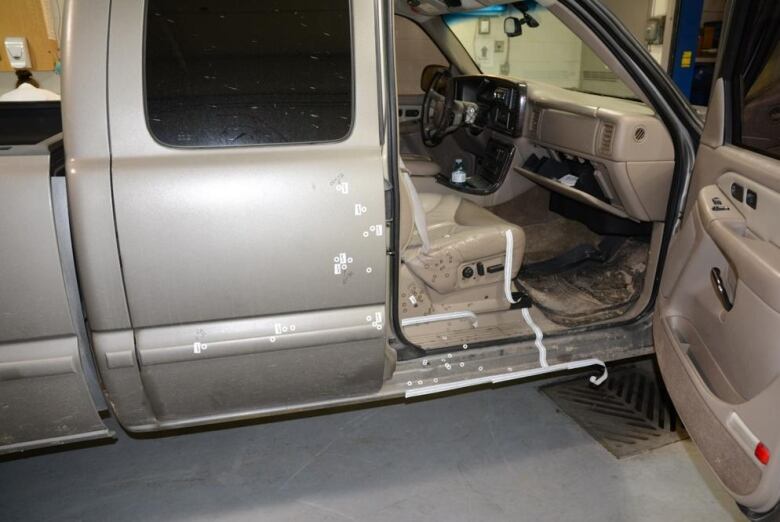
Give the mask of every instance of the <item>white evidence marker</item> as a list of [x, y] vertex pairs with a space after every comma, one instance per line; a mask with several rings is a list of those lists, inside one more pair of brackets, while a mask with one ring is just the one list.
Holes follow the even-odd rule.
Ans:
[[353, 263], [354, 259], [352, 257], [348, 257], [346, 253], [343, 252], [333, 258], [334, 266], [334, 275], [340, 275], [348, 269], [349, 265]]

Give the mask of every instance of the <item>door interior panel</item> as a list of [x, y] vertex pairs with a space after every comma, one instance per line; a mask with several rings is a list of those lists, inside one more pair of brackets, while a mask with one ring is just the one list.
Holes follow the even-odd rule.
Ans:
[[671, 243], [654, 320], [655, 344], [660, 368], [668, 389], [684, 423], [713, 470], [738, 503], [756, 515], [776, 512], [780, 496], [780, 418], [776, 413], [780, 393], [780, 213], [780, 162], [772, 145], [776, 139], [777, 75], [780, 52], [777, 37], [780, 15], [777, 2], [758, 0], [731, 3], [727, 35], [691, 180], [682, 228]]
[[666, 386], [678, 412], [684, 422], [687, 430], [716, 474], [729, 491], [738, 496], [748, 495], [756, 491], [762, 477], [760, 466], [737, 442], [735, 438], [726, 430], [724, 421], [713, 408], [714, 397], [708, 396], [708, 390], [701, 380], [698, 373], [686, 356], [686, 343], [690, 338], [683, 335], [684, 330], [673, 331], [669, 323], [675, 321], [680, 327], [680, 319], [672, 320], [667, 319], [661, 322], [655, 320], [654, 327], [655, 347], [659, 364]]
[[[683, 226], [671, 244], [668, 263], [657, 304], [655, 335], [659, 364], [671, 396], [686, 426], [714, 471], [740, 504], [760, 512], [770, 510], [780, 498], [780, 471], [777, 459], [780, 454], [780, 425], [776, 413], [777, 399], [780, 395], [780, 351], [777, 344], [780, 334], [780, 221], [780, 161], [727, 145], [716, 147], [702, 143], [697, 158], [689, 206]], [[763, 463], [755, 453], [759, 442], [769, 448], [771, 459]]]

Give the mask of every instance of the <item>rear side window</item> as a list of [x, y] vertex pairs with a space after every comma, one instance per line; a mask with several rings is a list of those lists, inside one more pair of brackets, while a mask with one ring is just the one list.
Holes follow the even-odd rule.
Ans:
[[146, 108], [149, 130], [160, 143], [173, 146], [224, 147], [246, 145], [325, 142], [344, 139], [351, 130], [353, 89], [349, 0], [149, 0], [147, 5], [145, 67]]
[[735, 142], [744, 147], [780, 159], [780, 33], [780, 6], [773, 0], [763, 3], [758, 9], [760, 13], [755, 15], [761, 26], [752, 28], [746, 32], [746, 42], [740, 47], [743, 51], [738, 66], [739, 76], [736, 83], [739, 118], [736, 117]]

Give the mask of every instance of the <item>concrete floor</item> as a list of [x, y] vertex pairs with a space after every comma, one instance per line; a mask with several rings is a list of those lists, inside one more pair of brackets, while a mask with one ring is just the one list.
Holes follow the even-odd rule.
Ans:
[[401, 520], [622, 521], [744, 520], [690, 442], [677, 443], [644, 455], [617, 461], [536, 389], [545, 380], [406, 404], [399, 403], [351, 411], [144, 440], [132, 439], [120, 431], [120, 440], [115, 444], [37, 456], [0, 463], [0, 518], [4, 520], [130, 520], [397, 521]]

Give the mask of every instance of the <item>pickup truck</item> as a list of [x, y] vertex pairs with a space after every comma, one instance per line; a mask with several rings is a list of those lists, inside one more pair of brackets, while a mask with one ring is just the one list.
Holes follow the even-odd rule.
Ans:
[[[4, 104], [0, 172], [0, 453], [113, 437], [103, 420], [110, 415], [129, 433], [144, 433], [375, 401], [409, 398], [589, 367], [594, 386], [607, 379], [607, 362], [654, 353], [672, 401], [712, 470], [748, 515], [756, 520], [775, 509], [780, 497], [780, 424], [775, 410], [780, 394], [780, 166], [777, 138], [778, 4], [769, 0], [732, 2], [705, 125], [643, 46], [598, 1], [395, 0], [97, 1], [71, 0], [64, 11], [62, 102]], [[572, 52], [582, 57], [583, 70], [557, 69]]]

